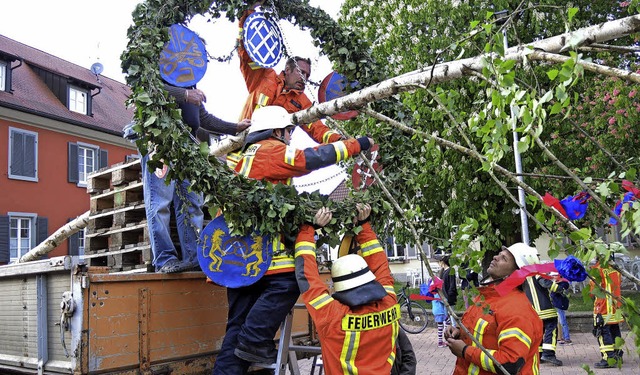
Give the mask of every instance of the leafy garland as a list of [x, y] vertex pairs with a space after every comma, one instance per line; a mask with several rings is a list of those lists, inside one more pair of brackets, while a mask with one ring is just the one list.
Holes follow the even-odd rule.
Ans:
[[[368, 193], [358, 198], [352, 196], [341, 202], [339, 211], [336, 203], [317, 193], [304, 193], [299, 195], [293, 187], [250, 180], [237, 175], [217, 159], [209, 156], [206, 142], [196, 147], [183, 123], [177, 106], [164, 89], [158, 68], [158, 57], [169, 38], [167, 30], [172, 24], [187, 22], [195, 15], [200, 14], [218, 19], [224, 11], [231, 21], [235, 21], [247, 7], [241, 0], [216, 1], [204, 0], [147, 0], [137, 6], [132, 15], [134, 24], [128, 29], [129, 44], [121, 56], [122, 68], [127, 75], [127, 82], [132, 92], [127, 104], [135, 107], [136, 131], [143, 136], [136, 142], [141, 154], [147, 154], [155, 146], [156, 153], [150, 162], [150, 168], [160, 167], [162, 160], [170, 160], [171, 166], [168, 175], [170, 179], [191, 181], [193, 188], [205, 194], [205, 201], [214, 217], [219, 210], [223, 212], [231, 231], [236, 234], [242, 234], [257, 230], [264, 234], [295, 233], [303, 222], [311, 222], [316, 211], [324, 205], [334, 211], [334, 220], [324, 229], [328, 234], [343, 231], [342, 223], [348, 223], [353, 219], [356, 201], [378, 201]], [[375, 81], [376, 77], [369, 57], [354, 35], [341, 29], [324, 11], [308, 5], [308, 0], [275, 0], [274, 5], [279, 15], [288, 19], [302, 27], [309, 28], [315, 42], [332, 61], [337, 62], [346, 77], [365, 83]]]

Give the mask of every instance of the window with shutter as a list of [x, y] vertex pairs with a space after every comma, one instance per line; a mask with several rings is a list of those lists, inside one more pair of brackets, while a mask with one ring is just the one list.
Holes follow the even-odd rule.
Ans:
[[73, 143], [69, 142], [68, 147], [69, 162], [68, 169], [68, 181], [75, 183], [79, 186], [82, 187], [86, 186], [88, 176], [99, 169], [107, 166], [108, 152], [94, 145], [83, 143]]
[[37, 155], [38, 133], [29, 131], [22, 129], [9, 127], [9, 164], [8, 168], [9, 172], [9, 178], [30, 181], [38, 182], [37, 171]]
[[35, 239], [34, 229], [36, 216], [35, 214], [15, 213], [9, 213], [9, 252], [10, 262], [16, 261], [30, 250], [33, 246]]

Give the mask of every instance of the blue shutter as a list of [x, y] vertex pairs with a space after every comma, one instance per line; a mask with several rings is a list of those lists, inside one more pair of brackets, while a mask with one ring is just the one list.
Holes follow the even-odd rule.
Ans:
[[8, 264], [10, 259], [9, 246], [10, 227], [9, 222], [10, 224], [9, 216], [0, 216], [0, 264]]
[[24, 176], [24, 138], [25, 134], [17, 131], [11, 131], [11, 144], [10, 167], [9, 174], [15, 176]]
[[36, 167], [36, 135], [16, 130], [11, 130], [11, 144], [10, 167], [9, 174], [12, 176], [18, 176], [27, 177], [35, 179], [37, 174]]
[[36, 245], [38, 245], [43, 242], [48, 238], [48, 218], [44, 217], [38, 217], [36, 221]]
[[[78, 243], [79, 237], [79, 233], [77, 232], [68, 237], [68, 254], [73, 256], [74, 255], [79, 255]], [[73, 220], [74, 219], [69, 219], [68, 218], [67, 223]]]
[[100, 149], [99, 152], [99, 164], [98, 169], [100, 169], [104, 168], [108, 166], [108, 150], [104, 149]]
[[78, 145], [69, 141], [68, 146], [68, 182], [75, 183], [79, 183], [78, 159]]

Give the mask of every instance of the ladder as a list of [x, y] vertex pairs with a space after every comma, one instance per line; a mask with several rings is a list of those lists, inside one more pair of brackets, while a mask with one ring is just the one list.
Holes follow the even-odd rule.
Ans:
[[275, 370], [275, 375], [286, 375], [288, 366], [291, 375], [300, 375], [296, 352], [304, 352], [319, 355], [321, 354], [321, 348], [318, 346], [292, 345], [291, 340], [291, 333], [293, 322], [293, 314], [295, 308], [305, 308], [304, 304], [296, 304], [294, 308], [288, 314], [284, 321], [282, 322], [280, 330], [280, 336], [278, 344], [278, 351], [276, 363], [268, 366], [264, 365], [257, 366], [257, 364], [252, 364], [255, 366]]

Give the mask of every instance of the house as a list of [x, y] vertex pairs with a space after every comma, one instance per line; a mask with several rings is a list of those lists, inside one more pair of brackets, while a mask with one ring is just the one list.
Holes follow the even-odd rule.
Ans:
[[[70, 220], [89, 210], [89, 198], [86, 187], [87, 175], [98, 169], [124, 161], [128, 155], [137, 154], [135, 145], [124, 139], [122, 128], [133, 119], [133, 109], [126, 109], [125, 102], [130, 94], [130, 88], [124, 84], [100, 75], [100, 66], [96, 64], [92, 70], [74, 64], [6, 37], [0, 35], [0, 150], [0, 192], [0, 264], [5, 264], [16, 260]], [[49, 256], [56, 256], [82, 253], [84, 236], [80, 233], [59, 246]]]

